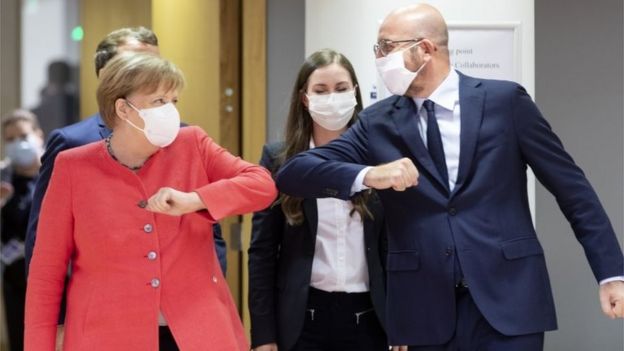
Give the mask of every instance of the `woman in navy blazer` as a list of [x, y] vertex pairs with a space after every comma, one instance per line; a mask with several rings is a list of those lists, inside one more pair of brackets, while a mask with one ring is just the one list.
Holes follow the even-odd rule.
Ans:
[[[252, 240], [249, 252], [249, 301], [252, 343], [255, 351], [296, 350], [387, 350], [386, 336], [382, 326], [385, 312], [385, 282], [383, 264], [386, 250], [383, 211], [377, 196], [371, 191], [345, 201], [333, 199], [303, 199], [283, 195], [270, 207], [254, 214]], [[287, 158], [315, 146], [320, 146], [340, 136], [357, 118], [357, 113], [362, 109], [360, 93], [353, 68], [344, 56], [332, 50], [322, 50], [310, 55], [301, 68], [293, 92], [287, 124], [285, 142], [265, 145], [260, 163], [275, 173]]]

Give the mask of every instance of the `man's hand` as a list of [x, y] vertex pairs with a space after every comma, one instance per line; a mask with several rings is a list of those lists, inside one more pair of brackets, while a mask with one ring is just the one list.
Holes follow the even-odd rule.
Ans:
[[252, 349], [252, 351], [278, 351], [278, 348], [276, 343], [271, 343], [269, 344], [265, 344]]
[[158, 190], [158, 192], [149, 198], [146, 209], [150, 211], [160, 213], [177, 216], [198, 211], [205, 208], [205, 206], [197, 193], [193, 192], [188, 193], [179, 191], [172, 188], [165, 187]]
[[385, 189], [392, 188], [397, 191], [403, 191], [409, 187], [416, 186], [418, 182], [419, 173], [413, 162], [408, 158], [403, 158], [384, 165], [373, 167], [365, 174], [363, 182], [367, 187], [380, 190]]
[[599, 293], [601, 306], [604, 314], [613, 319], [618, 318], [624, 318], [624, 281], [612, 281], [601, 285], [600, 286]]
[[56, 342], [55, 351], [61, 351], [63, 350], [64, 332], [64, 325], [58, 325], [57, 327]]
[[392, 351], [408, 351], [408, 346], [404, 345], [402, 346], [392, 346]]

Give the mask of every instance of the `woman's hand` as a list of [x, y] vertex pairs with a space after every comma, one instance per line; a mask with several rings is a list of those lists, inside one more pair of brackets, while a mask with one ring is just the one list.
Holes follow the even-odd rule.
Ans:
[[167, 215], [178, 216], [189, 213], [195, 212], [206, 208], [198, 194], [194, 192], [182, 192], [171, 188], [165, 187], [160, 189], [152, 196], [148, 199], [148, 203], [146, 209], [153, 212], [167, 214]]

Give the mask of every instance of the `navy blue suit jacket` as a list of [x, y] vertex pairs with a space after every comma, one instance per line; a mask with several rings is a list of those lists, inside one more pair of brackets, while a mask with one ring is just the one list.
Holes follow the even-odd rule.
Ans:
[[[62, 128], [56, 129], [50, 133], [46, 146], [46, 150], [41, 159], [42, 163], [35, 189], [30, 213], [25, 245], [26, 269], [27, 272], [32, 255], [36, 237], [36, 232], [41, 205], [51, 177], [55, 159], [58, 154], [62, 151], [106, 138], [111, 132], [106, 126], [98, 113], [82, 121]], [[221, 229], [218, 223], [213, 226], [214, 233], [215, 245], [220, 263], [225, 275], [226, 267], [226, 246], [224, 241], [221, 236]]]
[[378, 165], [409, 156], [420, 171], [419, 185], [402, 192], [390, 190], [379, 191], [388, 224], [387, 297], [387, 330], [390, 343], [396, 345], [427, 345], [444, 343], [452, 337], [456, 322], [453, 255], [457, 254], [471, 293], [479, 309], [492, 326], [506, 335], [519, 335], [556, 329], [555, 310], [543, 252], [532, 223], [527, 194], [526, 168], [530, 166], [538, 179], [554, 196], [582, 246], [597, 280], [624, 275], [624, 259], [610, 222], [594, 191], [581, 170], [574, 162], [524, 89], [512, 82], [477, 79], [460, 74], [459, 92], [461, 113], [460, 157], [457, 184], [450, 194], [444, 185], [419, 134], [413, 100], [405, 97], [392, 96], [364, 110], [358, 123], [332, 143], [295, 156], [283, 166], [277, 176], [277, 184], [281, 192], [301, 197], [335, 197], [346, 199], [358, 172], [366, 165]]

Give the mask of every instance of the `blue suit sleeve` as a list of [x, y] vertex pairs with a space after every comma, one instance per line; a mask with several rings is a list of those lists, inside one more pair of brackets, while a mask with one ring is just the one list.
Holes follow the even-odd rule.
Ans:
[[570, 223], [577, 239], [583, 247], [593, 272], [598, 281], [611, 277], [624, 275], [624, 260], [615, 233], [604, 209], [599, 200], [597, 195], [582, 171], [575, 163], [571, 156], [566, 152], [562, 144], [529, 96], [522, 87], [518, 86], [513, 100], [514, 112], [514, 122], [522, 156], [534, 172], [538, 180], [554, 195], [559, 206], [565, 216]]
[[71, 147], [61, 129], [56, 129], [50, 135], [46, 145], [46, 149], [41, 159], [42, 165], [40, 169], [33, 196], [33, 200], [28, 222], [25, 245], [25, 264], [26, 274], [27, 276], [36, 238], [36, 233], [41, 205], [51, 177], [56, 157], [61, 152]]
[[368, 141], [367, 124], [368, 120], [365, 115], [360, 120], [337, 139], [323, 146], [312, 149], [299, 154], [289, 159], [276, 175], [276, 183], [280, 191], [289, 195], [306, 198], [317, 198], [332, 197], [347, 200], [351, 197], [351, 187], [358, 174], [368, 163]]
[[[277, 265], [280, 245], [285, 223], [285, 219], [281, 207], [275, 203], [264, 210], [254, 213], [253, 218], [251, 243], [248, 251], [249, 257], [248, 263], [249, 273], [249, 308], [251, 320], [251, 340], [252, 347], [277, 342], [277, 330], [276, 309], [277, 293], [276, 289], [277, 271]], [[270, 152], [265, 145], [260, 165], [268, 169], [273, 169]]]

